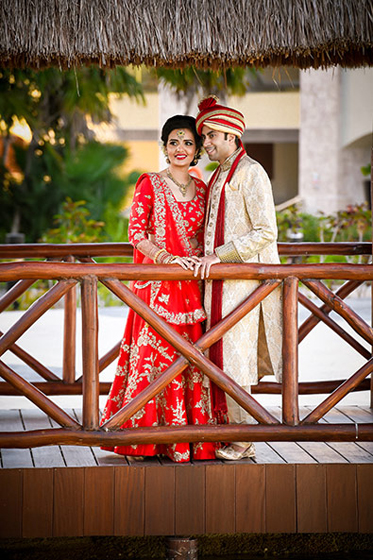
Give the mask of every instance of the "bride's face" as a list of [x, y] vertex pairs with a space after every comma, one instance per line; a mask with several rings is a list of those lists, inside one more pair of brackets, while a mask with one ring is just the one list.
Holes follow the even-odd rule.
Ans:
[[193, 133], [189, 129], [183, 128], [181, 129], [174, 129], [169, 135], [166, 146], [166, 151], [171, 165], [180, 166], [190, 166], [195, 156], [196, 150], [196, 144]]

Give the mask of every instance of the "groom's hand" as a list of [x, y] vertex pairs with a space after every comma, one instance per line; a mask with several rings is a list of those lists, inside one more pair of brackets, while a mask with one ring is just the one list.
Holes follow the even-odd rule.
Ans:
[[201, 277], [201, 279], [207, 279], [209, 276], [211, 266], [214, 264], [220, 263], [220, 259], [214, 254], [206, 256], [205, 256], [199, 259], [199, 262], [195, 264], [194, 269], [194, 276], [197, 276], [200, 271]]

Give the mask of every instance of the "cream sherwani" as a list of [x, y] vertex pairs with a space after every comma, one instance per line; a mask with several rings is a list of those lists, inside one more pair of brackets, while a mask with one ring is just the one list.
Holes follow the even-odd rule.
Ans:
[[[225, 187], [224, 245], [216, 248], [215, 252], [223, 262], [268, 263], [280, 263], [277, 248], [277, 225], [271, 183], [263, 167], [245, 154], [241, 159], [229, 183]], [[259, 378], [266, 374], [274, 374], [277, 380], [281, 380], [282, 363], [282, 291], [280, 287], [275, 290], [229, 331], [223, 338], [223, 370], [242, 386], [246, 387], [257, 383]], [[218, 176], [211, 188], [207, 208], [205, 231], [205, 255], [214, 253], [214, 242], [220, 194], [230, 169], [229, 159], [222, 165]], [[255, 280], [224, 280], [223, 285], [222, 308], [222, 317], [227, 315], [253, 292], [260, 282]], [[211, 314], [212, 281], [206, 280], [205, 285], [205, 309], [207, 313], [209, 326]]]

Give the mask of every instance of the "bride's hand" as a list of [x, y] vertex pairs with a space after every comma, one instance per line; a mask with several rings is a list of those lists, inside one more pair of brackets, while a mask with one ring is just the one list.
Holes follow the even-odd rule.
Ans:
[[187, 270], [194, 270], [195, 263], [192, 259], [195, 257], [188, 257], [174, 256], [170, 264], [177, 264], [181, 266], [183, 268]]

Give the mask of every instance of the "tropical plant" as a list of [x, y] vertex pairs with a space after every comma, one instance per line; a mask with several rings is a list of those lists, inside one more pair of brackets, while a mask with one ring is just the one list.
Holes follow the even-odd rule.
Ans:
[[[16, 232], [20, 230], [26, 232], [26, 241], [35, 241], [50, 224], [51, 217], [56, 213], [68, 193], [64, 189], [69, 182], [65, 177], [67, 162], [71, 165], [75, 155], [83, 145], [93, 140], [93, 133], [90, 126], [91, 122], [110, 122], [111, 116], [109, 100], [112, 93], [125, 94], [135, 98], [139, 101], [144, 101], [141, 84], [124, 67], [105, 71], [97, 67], [88, 67], [64, 72], [52, 68], [41, 71], [10, 69], [0, 70], [0, 129], [2, 140], [2, 166], [0, 170], [0, 178], [3, 187], [0, 197], [0, 234], [4, 235], [6, 231]], [[17, 180], [8, 177], [14, 174], [14, 169], [10, 169], [8, 159], [12, 139], [11, 128], [15, 121], [21, 121], [29, 127], [31, 138], [30, 142], [14, 148], [16, 158]], [[86, 152], [96, 150], [96, 157], [100, 148], [93, 144]], [[105, 155], [96, 159], [102, 166]], [[92, 183], [86, 175], [85, 180]]]
[[279, 239], [284, 242], [289, 241], [289, 232], [296, 233], [302, 230], [303, 222], [303, 218], [301, 213], [297, 205], [293, 204], [284, 210], [276, 213], [277, 220]]
[[[288, 234], [289, 229], [293, 231], [302, 231], [303, 235], [302, 241], [307, 242], [356, 242], [369, 241], [371, 238], [371, 221], [372, 213], [368, 206], [367, 202], [354, 205], [348, 205], [346, 209], [338, 211], [333, 214], [327, 215], [321, 212], [317, 215], [313, 215], [301, 212], [298, 206], [294, 205], [282, 211], [276, 213], [278, 228], [278, 238], [280, 242], [289, 242]], [[307, 257], [307, 261], [320, 262], [361, 262], [365, 259], [362, 256], [340, 257], [332, 255], [325, 258], [322, 255], [318, 257]]]
[[40, 241], [46, 243], [90, 243], [102, 241], [103, 239], [102, 231], [105, 224], [91, 219], [89, 210], [85, 207], [86, 201], [82, 200], [78, 201], [74, 201], [68, 196], [62, 205], [62, 213], [54, 216], [54, 227], [46, 231], [43, 235]]

